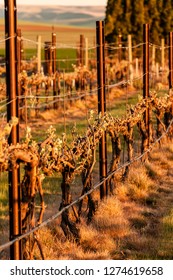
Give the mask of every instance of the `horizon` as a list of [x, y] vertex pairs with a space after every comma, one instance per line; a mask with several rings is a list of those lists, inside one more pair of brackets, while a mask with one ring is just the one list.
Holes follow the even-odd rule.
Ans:
[[[16, 5], [25, 6], [45, 6], [82, 6], [106, 6], [107, 0], [82, 0], [84, 1], [78, 0], [64, 0], [63, 3], [59, 0], [36, 0], [38, 1], [30, 0], [25, 0], [25, 2], [22, 0], [16, 0]], [[4, 3], [4, 1], [0, 0], [0, 5], [3, 5]]]

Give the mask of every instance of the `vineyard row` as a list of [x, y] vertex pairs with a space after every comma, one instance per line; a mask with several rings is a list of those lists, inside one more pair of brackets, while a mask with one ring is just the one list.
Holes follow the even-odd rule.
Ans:
[[[101, 199], [110, 194], [114, 193], [114, 189], [116, 185], [116, 176], [115, 172], [121, 164], [122, 152], [122, 141], [126, 142], [127, 152], [127, 161], [132, 162], [135, 156], [135, 134], [138, 133], [141, 138], [141, 153], [147, 157], [147, 151], [152, 143], [168, 130], [172, 119], [172, 110], [173, 98], [171, 89], [172, 81], [172, 60], [169, 71], [170, 85], [170, 90], [168, 95], [159, 98], [155, 93], [149, 93], [149, 40], [147, 39], [143, 46], [144, 50], [143, 77], [144, 87], [144, 98], [134, 106], [130, 106], [125, 118], [115, 118], [106, 112], [105, 95], [105, 57], [103, 23], [97, 21], [97, 76], [98, 98], [98, 115], [94, 116], [92, 110], [88, 119], [88, 125], [87, 129], [83, 135], [79, 135], [78, 131], [74, 128], [72, 132], [72, 142], [68, 144], [66, 134], [63, 134], [62, 138], [57, 137], [54, 128], [51, 126], [47, 132], [47, 138], [43, 141], [38, 143], [32, 140], [31, 132], [28, 127], [25, 139], [19, 143], [18, 125], [17, 98], [16, 92], [18, 87], [16, 81], [15, 62], [9, 54], [7, 65], [7, 91], [10, 102], [7, 107], [7, 118], [8, 122], [1, 134], [0, 145], [0, 168], [1, 172], [8, 171], [10, 180], [9, 192], [12, 199], [9, 201], [10, 207], [10, 240], [29, 231], [29, 228], [41, 224], [43, 219], [43, 215], [45, 210], [42, 182], [45, 176], [51, 176], [54, 172], [61, 174], [62, 181], [61, 185], [62, 195], [60, 210], [65, 209], [62, 213], [61, 222], [61, 227], [66, 237], [80, 243], [80, 230], [79, 225], [83, 207], [83, 199], [80, 199], [79, 203], [76, 207], [72, 205], [75, 221], [71, 220], [70, 212], [66, 207], [70, 205], [72, 201], [71, 184], [74, 178], [81, 176], [82, 187], [81, 194], [82, 196], [93, 188], [92, 174], [96, 164], [98, 148], [99, 152], [100, 180], [101, 180], [100, 189], [100, 195]], [[22, 242], [17, 241], [11, 247], [16, 257], [19, 257], [19, 247], [22, 246], [22, 258], [27, 259], [33, 257], [33, 252], [27, 252], [29, 238], [23, 238]], [[87, 215], [88, 222], [90, 222], [97, 209], [97, 202], [94, 198], [91, 191], [87, 195], [88, 200]], [[106, 139], [109, 135], [112, 146], [112, 155], [109, 165], [109, 170], [107, 174], [107, 158]], [[40, 208], [38, 219], [36, 219], [35, 202], [37, 191], [40, 196]], [[38, 245], [43, 259], [44, 253], [41, 248], [39, 239], [35, 231], [35, 241]], [[122, 176], [123, 181], [128, 175], [129, 169], [129, 165], [127, 164]], [[24, 174], [20, 183], [18, 179], [19, 171], [23, 167]], [[55, 74], [55, 57], [53, 52], [52, 69]], [[105, 183], [105, 179], [108, 174], [113, 174]], [[172, 132], [170, 127], [168, 137], [171, 137]]]
[[79, 203], [96, 190], [105, 182], [107, 181], [113, 176], [117, 174], [121, 171], [133, 164], [135, 162], [143, 159], [146, 155], [150, 153], [154, 147], [158, 144], [160, 144], [163, 139], [168, 136], [169, 130], [170, 130], [173, 123], [173, 118], [165, 132], [158, 138], [155, 142], [151, 144], [149, 148], [144, 152], [141, 155], [133, 157], [133, 158], [130, 162], [128, 161], [122, 165], [121, 165], [115, 170], [111, 172], [109, 172], [106, 178], [99, 182], [94, 184], [90, 190], [89, 190], [78, 198], [73, 201], [68, 205], [63, 208], [52, 216], [44, 221], [40, 224], [36, 226], [32, 229], [23, 234], [19, 237], [18, 237], [11, 241], [0, 246], [0, 251], [1, 251], [7, 248], [16, 242], [28, 237], [29, 236], [33, 233], [46, 226], [50, 223], [52, 222], [62, 215], [62, 213], [68, 210]]
[[[39, 192], [41, 200], [41, 206], [37, 225], [41, 225], [44, 211], [44, 203], [42, 187], [42, 181], [45, 176], [53, 174], [53, 172], [60, 173], [62, 177], [61, 190], [62, 188], [62, 200], [60, 209], [63, 209], [61, 226], [64, 231], [65, 235], [69, 238], [73, 237], [79, 243], [80, 236], [78, 224], [79, 223], [82, 210], [83, 195], [87, 192], [88, 202], [88, 222], [92, 219], [97, 207], [92, 195], [93, 189], [92, 173], [96, 163], [96, 154], [98, 149], [99, 141], [105, 131], [110, 137], [112, 145], [112, 157], [110, 162], [107, 183], [108, 192], [113, 194], [116, 183], [116, 173], [121, 166], [122, 144], [123, 138], [127, 148], [127, 163], [123, 167], [124, 171], [122, 177], [123, 181], [128, 176], [129, 168], [129, 164], [135, 160], [135, 149], [134, 136], [137, 128], [141, 136], [141, 150], [142, 156], [138, 157], [143, 159], [147, 157], [148, 151], [148, 137], [147, 132], [143, 118], [144, 114], [148, 108], [155, 118], [150, 125], [150, 139], [149, 141], [152, 148], [152, 143], [158, 142], [158, 139], [169, 130], [168, 139], [172, 134], [171, 128], [172, 118], [172, 95], [170, 91], [170, 95], [158, 98], [154, 93], [151, 97], [142, 100], [136, 105], [131, 107], [127, 113], [127, 117], [122, 119], [114, 118], [108, 114], [96, 116], [90, 115], [88, 128], [84, 135], [79, 136], [77, 131], [72, 131], [73, 140], [71, 144], [67, 144], [66, 134], [62, 138], [58, 138], [55, 133], [55, 130], [52, 126], [47, 133], [47, 138], [41, 143], [34, 142], [28, 129], [25, 140], [21, 144], [13, 145], [8, 145], [7, 141], [7, 137], [11, 130], [12, 126], [16, 125], [14, 118], [11, 123], [6, 126], [1, 137], [0, 158], [0, 166], [1, 172], [9, 170], [24, 165], [24, 175], [20, 186], [22, 191], [21, 205], [22, 227], [22, 233], [29, 231], [29, 224], [32, 224], [34, 229], [35, 211], [34, 212], [36, 192]], [[83, 187], [81, 191], [81, 195], [77, 208], [72, 203], [72, 196], [70, 186], [75, 177], [81, 175]], [[76, 219], [75, 223], [71, 221], [68, 209], [69, 205], [73, 206]], [[98, 186], [102, 185], [102, 180]]]

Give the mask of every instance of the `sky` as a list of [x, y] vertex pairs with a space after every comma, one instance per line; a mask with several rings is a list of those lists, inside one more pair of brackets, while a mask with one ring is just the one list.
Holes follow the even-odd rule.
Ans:
[[[19, 4], [26, 5], [62, 5], [79, 6], [87, 6], [94, 5], [105, 6], [107, 2], [107, 0], [16, 0], [16, 4], [19, 5]], [[3, 4], [4, 2], [4, 0], [0, 0], [0, 4]]]

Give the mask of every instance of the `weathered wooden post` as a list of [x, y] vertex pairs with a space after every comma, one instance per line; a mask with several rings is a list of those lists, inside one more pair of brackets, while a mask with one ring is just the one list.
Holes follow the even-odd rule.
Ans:
[[[165, 71], [165, 40], [166, 39], [162, 38], [161, 43], [161, 58], [162, 72], [163, 74]], [[162, 76], [163, 78], [163, 75]]]
[[[146, 98], [146, 100], [149, 96], [149, 24], [144, 24], [143, 27], [143, 43], [144, 41], [143, 48], [143, 98]], [[150, 137], [150, 113], [149, 108], [147, 108], [144, 115], [144, 119], [147, 135], [147, 147], [149, 147]]]
[[138, 79], [139, 76], [139, 60], [137, 57], [135, 60], [135, 74]]
[[[173, 91], [173, 32], [170, 32], [169, 35], [169, 86], [171, 96], [173, 94], [172, 89]], [[172, 105], [171, 110], [171, 114], [170, 118], [172, 118], [173, 114], [173, 102]]]
[[169, 35], [169, 89], [172, 89], [173, 85], [173, 32], [170, 32]]
[[17, 71], [19, 75], [21, 71], [21, 59], [22, 51], [21, 36], [21, 29], [17, 29]]
[[[106, 111], [106, 104], [105, 83], [105, 57], [104, 48], [105, 44], [104, 35], [104, 22], [102, 21], [97, 21], [96, 24], [96, 29], [97, 49], [97, 70], [98, 90], [98, 113], [101, 113], [102, 117]], [[99, 146], [99, 164], [100, 176], [100, 180], [103, 180], [107, 175], [107, 149], [106, 136], [106, 132], [103, 132], [103, 135], [100, 141]], [[100, 198], [102, 199], [106, 196], [108, 195], [108, 189], [107, 180], [105, 183], [104, 181], [100, 188]]]
[[56, 71], [56, 34], [54, 33], [52, 33], [52, 69], [53, 75]]
[[154, 88], [155, 86], [157, 76], [156, 69], [156, 47], [154, 44], [152, 47], [152, 55], [151, 66], [152, 78], [153, 76], [151, 83], [151, 87]]
[[41, 37], [42, 36], [38, 35], [37, 40], [37, 72], [40, 73], [41, 73]]
[[[13, 118], [18, 117], [18, 92], [17, 61], [17, 13], [16, 0], [5, 0], [5, 26], [6, 48], [6, 76], [7, 98], [8, 98], [7, 105], [7, 120], [8, 122]], [[19, 175], [19, 171], [17, 167], [12, 166], [12, 170], [8, 172], [9, 176], [9, 205], [10, 227], [10, 240], [12, 240], [20, 235], [21, 235], [21, 226], [20, 203], [20, 192]], [[16, 241], [10, 248], [10, 258], [16, 260], [21, 260], [21, 241]], [[9, 139], [9, 144], [16, 145], [19, 140], [19, 131], [17, 126], [14, 126], [10, 134]]]
[[88, 38], [85, 38], [85, 64], [87, 70], [88, 68]]
[[129, 67], [129, 77], [131, 86], [133, 86], [133, 72], [132, 57], [132, 39], [131, 35], [128, 35], [128, 53]]
[[156, 62], [156, 47], [154, 44], [152, 47], [152, 66], [151, 70], [154, 72], [155, 72]]
[[56, 34], [54, 33], [52, 33], [52, 72], [54, 76], [53, 79], [53, 90], [54, 102], [54, 106], [53, 104], [54, 109], [57, 109], [58, 105], [56, 101]]
[[118, 59], [120, 63], [122, 59], [122, 35], [120, 30], [119, 29], [118, 40]]

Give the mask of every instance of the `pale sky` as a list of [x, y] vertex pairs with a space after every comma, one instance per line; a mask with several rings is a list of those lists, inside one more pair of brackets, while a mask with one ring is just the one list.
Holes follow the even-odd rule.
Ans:
[[[85, 6], [96, 5], [105, 6], [107, 4], [107, 0], [16, 0], [16, 4], [19, 5], [19, 4], [26, 5], [62, 5], [79, 6]], [[3, 4], [4, 2], [4, 0], [0, 0], [0, 4]]]

